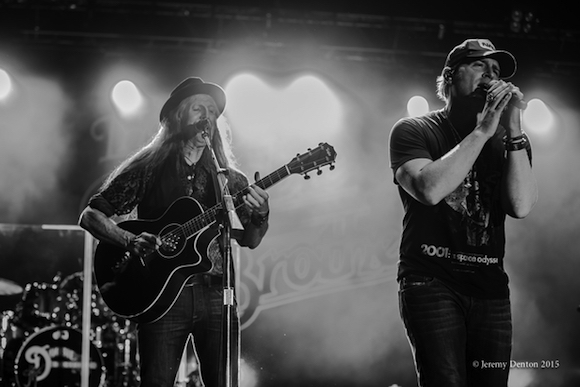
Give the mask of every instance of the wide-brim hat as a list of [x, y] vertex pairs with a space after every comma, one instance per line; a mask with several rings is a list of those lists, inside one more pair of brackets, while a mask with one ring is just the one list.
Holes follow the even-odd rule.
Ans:
[[163, 121], [168, 116], [169, 112], [179, 105], [181, 101], [190, 96], [198, 94], [205, 94], [211, 96], [216, 103], [221, 115], [225, 109], [226, 99], [225, 91], [217, 84], [208, 82], [204, 82], [201, 78], [195, 77], [188, 77], [179, 84], [171, 93], [169, 98], [163, 106], [160, 112], [160, 121]]
[[515, 57], [507, 51], [503, 50], [497, 50], [490, 40], [486, 39], [468, 39], [451, 50], [446, 59], [445, 66], [453, 67], [463, 62], [467, 59], [488, 58], [492, 58], [498, 61], [500, 68], [500, 78], [505, 79], [512, 77], [515, 73], [517, 68], [517, 63]]

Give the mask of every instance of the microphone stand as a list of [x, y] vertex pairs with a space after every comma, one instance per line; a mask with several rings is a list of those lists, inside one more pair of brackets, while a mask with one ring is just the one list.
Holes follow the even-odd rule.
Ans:
[[[223, 286], [222, 341], [222, 350], [224, 350], [224, 372], [222, 376], [226, 380], [222, 385], [226, 387], [233, 387], [233, 381], [238, 379], [232, 372], [234, 369], [239, 371], [239, 366], [234, 368], [233, 365], [239, 361], [238, 350], [239, 352], [239, 340], [238, 333], [232, 338], [232, 323], [236, 312], [234, 301], [234, 287], [232, 249], [231, 242], [232, 229], [237, 230], [243, 230], [241, 223], [235, 212], [235, 206], [227, 185], [227, 170], [220, 167], [210, 141], [206, 126], [202, 132], [203, 137], [209, 150], [217, 172], [217, 177], [219, 193], [219, 197], [222, 203], [222, 220], [221, 224], [224, 243]], [[232, 348], [236, 349], [234, 352]]]

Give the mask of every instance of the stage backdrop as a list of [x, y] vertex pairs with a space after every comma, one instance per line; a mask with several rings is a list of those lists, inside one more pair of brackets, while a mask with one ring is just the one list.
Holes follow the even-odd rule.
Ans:
[[[299, 175], [292, 175], [270, 188], [270, 228], [262, 244], [254, 250], [239, 249], [239, 299], [242, 324], [242, 356], [247, 386], [411, 386], [416, 384], [411, 353], [399, 317], [395, 277], [402, 210], [389, 166], [388, 137], [393, 124], [406, 114], [406, 103], [411, 96], [422, 93], [435, 109], [442, 105], [434, 96], [435, 82], [445, 57], [424, 58], [433, 63], [432, 71], [417, 71], [412, 61], [399, 60], [383, 63], [325, 58], [309, 47], [288, 48], [282, 56], [271, 51], [246, 48], [212, 51], [197, 55], [181, 52], [59, 52], [58, 63], [50, 53], [14, 50], [9, 57], [27, 89], [14, 104], [2, 109], [0, 155], [1, 184], [0, 221], [9, 225], [2, 228], [0, 251], [0, 276], [23, 286], [35, 281], [50, 282], [81, 270], [82, 238], [79, 232], [62, 232], [40, 229], [41, 224], [76, 224], [81, 209], [114, 166], [145, 143], [156, 132], [158, 111], [175, 84], [192, 75], [225, 85], [239, 72], [250, 72], [270, 81], [280, 93], [291, 90], [293, 82], [304, 74], [316, 76], [329, 93], [316, 96], [333, 96], [324, 106], [339, 106], [334, 115], [320, 109], [323, 99], [301, 99], [310, 103], [289, 112], [274, 106], [266, 127], [244, 127], [236, 116], [229, 116], [240, 169], [252, 177], [256, 170], [264, 176], [289, 162], [296, 155], [327, 141], [337, 152], [334, 171], [326, 167], [306, 181]], [[576, 246], [580, 224], [580, 176], [575, 169], [580, 163], [580, 121], [574, 99], [557, 89], [558, 84], [524, 77], [525, 71], [512, 80], [530, 96], [541, 95], [556, 113], [556, 134], [548, 139], [531, 135], [534, 149], [534, 166], [540, 188], [540, 199], [534, 212], [525, 220], [508, 220], [506, 269], [511, 277], [514, 341], [511, 387], [551, 386], [564, 387], [579, 385], [580, 315], [575, 309], [580, 301], [579, 260]], [[130, 78], [148, 91], [146, 113], [131, 121], [122, 121], [111, 108], [108, 96], [113, 80]], [[240, 100], [230, 99], [226, 114], [262, 91], [253, 91]], [[309, 108], [314, 109], [318, 129], [312, 129], [305, 118]], [[531, 63], [519, 62], [521, 69], [531, 68]], [[288, 113], [298, 118], [289, 125]], [[54, 66], [40, 70], [41, 62]], [[284, 93], [269, 99], [282, 101]], [[11, 308], [15, 300], [8, 301], [4, 308]], [[251, 115], [260, 119], [264, 111]]]

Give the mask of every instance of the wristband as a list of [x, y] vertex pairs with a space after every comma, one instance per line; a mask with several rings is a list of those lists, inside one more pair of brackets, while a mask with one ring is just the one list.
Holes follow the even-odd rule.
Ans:
[[522, 132], [522, 135], [516, 137], [510, 138], [504, 137], [504, 141], [505, 149], [508, 151], [516, 151], [524, 149], [529, 149], [530, 147], [530, 143], [528, 138], [526, 134]]

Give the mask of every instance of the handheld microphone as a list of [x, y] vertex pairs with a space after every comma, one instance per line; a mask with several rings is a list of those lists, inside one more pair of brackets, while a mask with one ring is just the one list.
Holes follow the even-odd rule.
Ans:
[[[508, 104], [519, 109], [524, 110], [527, 108], [527, 102], [514, 94], [511, 98]], [[489, 83], [485, 83], [479, 85], [480, 88], [487, 93], [491, 85]]]

